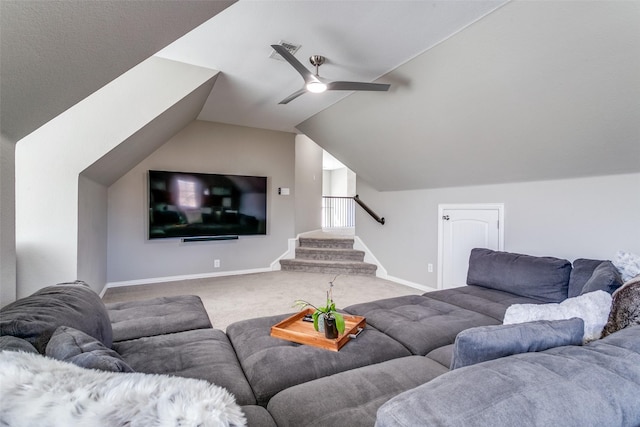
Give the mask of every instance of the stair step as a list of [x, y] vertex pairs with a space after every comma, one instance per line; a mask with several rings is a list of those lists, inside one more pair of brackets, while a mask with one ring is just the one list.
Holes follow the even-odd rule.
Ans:
[[324, 248], [347, 249], [353, 249], [354, 242], [354, 238], [321, 238], [303, 237], [299, 237], [299, 247], [316, 248]]
[[344, 261], [303, 260], [301, 259], [282, 259], [280, 262], [282, 270], [287, 271], [340, 274], [367, 275], [374, 275], [377, 269], [376, 265], [364, 262]]
[[315, 260], [324, 260], [328, 261], [332, 260], [339, 261], [356, 261], [363, 262], [365, 254], [364, 251], [351, 249], [331, 248], [321, 248], [299, 247], [296, 250], [296, 259]]

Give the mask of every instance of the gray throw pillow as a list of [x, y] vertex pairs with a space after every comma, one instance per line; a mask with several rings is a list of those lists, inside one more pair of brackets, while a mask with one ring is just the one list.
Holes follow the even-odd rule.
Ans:
[[605, 291], [611, 294], [623, 284], [622, 279], [618, 271], [611, 261], [602, 261], [595, 269], [590, 277], [584, 285], [581, 294], [601, 290]]
[[38, 354], [38, 352], [32, 344], [25, 340], [9, 335], [0, 336], [0, 351], [20, 351], [30, 353], [34, 353]]
[[604, 260], [585, 259], [581, 258], [573, 261], [568, 290], [568, 297], [570, 298], [578, 296], [582, 293], [584, 286], [591, 277], [594, 271]]
[[521, 353], [540, 351], [555, 347], [569, 345], [582, 345], [584, 326], [583, 320], [578, 318], [565, 319], [567, 320], [539, 321], [506, 325], [496, 325], [471, 328], [460, 332], [455, 339], [451, 366], [452, 370], [473, 364]]
[[133, 370], [121, 357], [117, 352], [104, 346], [103, 344], [92, 337], [71, 327], [60, 326], [53, 334], [46, 347], [46, 355], [59, 360], [66, 361], [85, 368], [92, 369], [115, 372], [133, 372]]
[[572, 266], [568, 260], [549, 257], [541, 257], [505, 252], [501, 252], [483, 248], [473, 248], [470, 255], [467, 284], [509, 292], [517, 295], [536, 299], [546, 302], [560, 302], [567, 298], [569, 280]]

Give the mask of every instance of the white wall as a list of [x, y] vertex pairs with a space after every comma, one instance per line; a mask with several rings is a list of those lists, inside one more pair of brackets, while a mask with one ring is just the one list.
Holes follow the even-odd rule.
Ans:
[[640, 173], [572, 179], [422, 190], [379, 192], [362, 180], [358, 179], [358, 192], [361, 199], [387, 221], [385, 225], [378, 224], [361, 209], [357, 209], [356, 233], [371, 250], [392, 277], [435, 288], [437, 284], [437, 271], [427, 273], [427, 263], [437, 264], [438, 203], [505, 203], [505, 251], [542, 256], [551, 256], [573, 260], [577, 258], [612, 259], [619, 249], [640, 254]]
[[80, 174], [78, 178], [78, 257], [77, 278], [91, 284], [98, 284], [102, 285], [106, 283], [107, 237], [107, 187], [98, 183]]
[[[16, 181], [16, 234], [17, 272], [17, 298], [24, 297], [45, 286], [79, 278], [79, 213], [89, 211], [79, 206], [79, 174], [144, 128], [155, 119], [203, 86], [209, 85], [218, 72], [153, 56], [19, 141], [15, 153]], [[90, 282], [90, 286], [98, 292], [104, 287], [104, 283]], [[104, 264], [106, 259], [94, 259], [89, 262]], [[91, 237], [99, 239], [99, 233]], [[122, 159], [123, 164], [129, 159]]]
[[356, 195], [356, 176], [354, 172], [347, 168], [341, 168], [323, 171], [323, 195], [327, 196], [344, 197], [352, 197]]
[[[107, 279], [110, 284], [124, 284], [147, 279], [154, 281], [187, 277], [203, 276], [257, 269], [269, 268], [271, 262], [286, 251], [288, 239], [294, 237], [295, 211], [294, 197], [277, 195], [278, 186], [294, 189], [295, 138], [293, 134], [200, 121], [194, 121], [108, 188], [108, 248]], [[268, 223], [266, 236], [240, 236], [238, 240], [182, 243], [181, 239], [147, 240], [147, 175], [149, 169], [177, 171], [264, 176], [268, 177]], [[221, 260], [221, 268], [214, 268], [214, 259]]]
[[0, 308], [16, 299], [16, 261], [15, 238], [15, 144], [9, 140], [3, 135], [0, 140]]
[[332, 171], [332, 187], [331, 191], [332, 195], [337, 196], [348, 196], [348, 177], [347, 179], [348, 172], [348, 168], [341, 168]]
[[296, 146], [295, 175], [295, 197], [296, 225], [295, 229], [297, 234], [308, 231], [316, 230], [321, 228], [322, 214], [322, 206], [321, 199], [323, 187], [322, 155], [322, 148], [305, 135], [296, 135], [295, 142]]

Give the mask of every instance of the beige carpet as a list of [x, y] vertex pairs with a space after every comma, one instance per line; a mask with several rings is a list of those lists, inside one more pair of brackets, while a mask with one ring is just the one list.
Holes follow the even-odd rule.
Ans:
[[[330, 274], [287, 272], [286, 270], [273, 272], [190, 280], [112, 288], [108, 289], [103, 297], [104, 303], [145, 299], [161, 296], [192, 294], [200, 296], [208, 313], [214, 328], [225, 330], [228, 325], [239, 320], [278, 314], [292, 313], [297, 310], [293, 306], [295, 300], [304, 299], [315, 305], [324, 305], [329, 283], [336, 275]], [[333, 296], [338, 309], [352, 304], [390, 297], [413, 294], [422, 294], [423, 291], [371, 276], [353, 276], [341, 275], [334, 281]]]

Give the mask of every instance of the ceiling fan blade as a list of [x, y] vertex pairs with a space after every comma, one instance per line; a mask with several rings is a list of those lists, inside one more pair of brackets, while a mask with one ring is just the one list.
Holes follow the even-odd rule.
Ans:
[[298, 71], [303, 78], [306, 83], [314, 82], [318, 81], [317, 77], [309, 70], [288, 51], [284, 46], [275, 44], [270, 46], [287, 61], [291, 65]]
[[286, 104], [298, 97], [307, 92], [308, 91], [304, 88], [303, 88], [299, 90], [290, 95], [278, 103], [281, 104]]
[[389, 84], [370, 83], [362, 82], [335, 81], [334, 81], [327, 84], [327, 90], [342, 90], [365, 91], [386, 91], [390, 88]]

